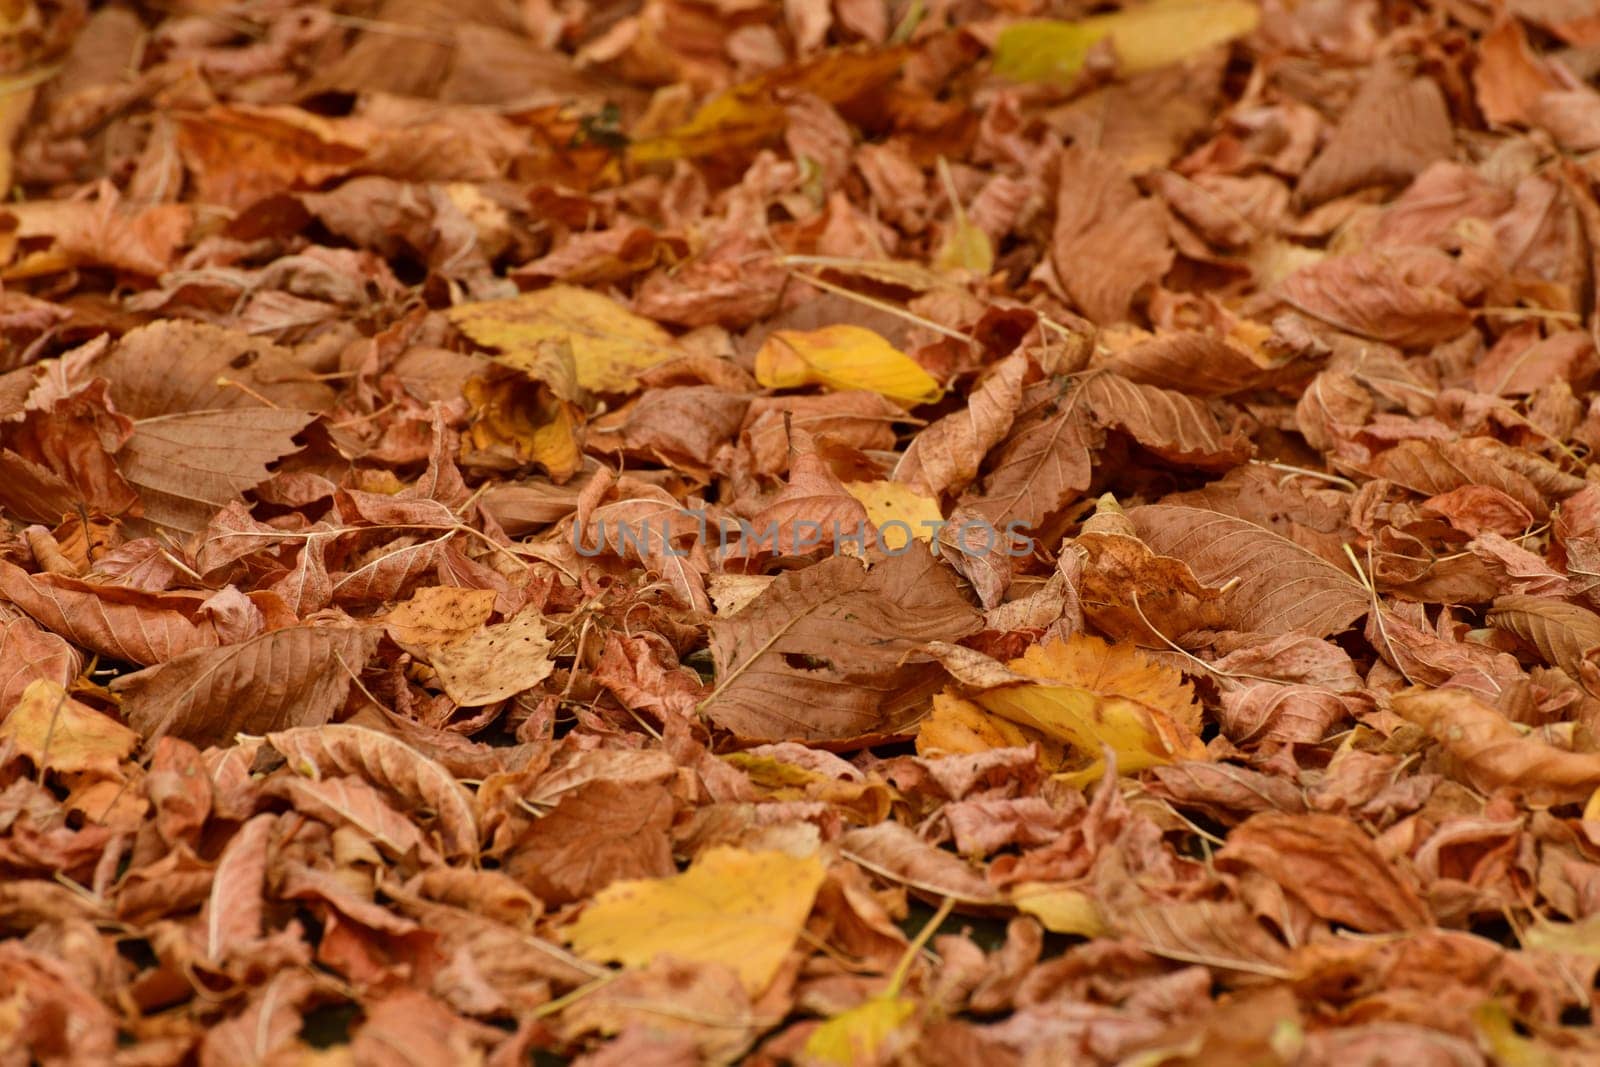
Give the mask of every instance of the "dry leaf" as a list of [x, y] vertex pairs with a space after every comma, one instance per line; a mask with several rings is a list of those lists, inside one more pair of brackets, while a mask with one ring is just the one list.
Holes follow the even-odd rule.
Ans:
[[547, 374], [545, 346], [552, 343], [570, 347], [577, 386], [592, 392], [617, 393], [633, 391], [639, 372], [680, 354], [670, 334], [652, 321], [633, 314], [617, 302], [586, 289], [557, 285], [508, 300], [458, 305], [448, 312], [453, 324], [476, 343], [499, 350], [497, 361], [541, 379]]
[[904, 733], [916, 715], [916, 690], [937, 678], [937, 668], [914, 653], [924, 641], [957, 639], [977, 626], [977, 614], [961, 597], [952, 580], [924, 548], [914, 544], [904, 554], [880, 560], [868, 568], [852, 558], [836, 557], [780, 577], [735, 615], [712, 625], [711, 648], [716, 667], [715, 686], [700, 706], [701, 714], [747, 741], [807, 740], [832, 744], [860, 743], [863, 739]]
[[766, 388], [792, 388], [819, 383], [835, 390], [863, 390], [877, 393], [909, 406], [937, 401], [943, 394], [941, 386], [920, 365], [871, 330], [851, 325], [837, 325], [806, 332], [782, 330], [772, 332], [756, 354], [755, 373], [758, 382]]
[[186, 652], [163, 664], [115, 680], [126, 718], [147, 738], [170, 735], [199, 744], [228, 743], [239, 733], [260, 734], [295, 726], [320, 726], [343, 706], [348, 691], [373, 650], [377, 635], [361, 628], [298, 626], [266, 633], [237, 645]]
[[454, 858], [476, 854], [478, 847], [476, 819], [467, 790], [446, 770], [399, 739], [363, 727], [346, 724], [294, 729], [268, 735], [266, 742], [283, 755], [295, 772], [310, 777], [346, 774], [360, 777], [397, 800], [404, 810], [429, 810], [447, 856]]
[[1367, 595], [1354, 578], [1292, 542], [1253, 523], [1196, 508], [1169, 506], [1144, 506], [1127, 512], [1140, 536], [1154, 551], [1186, 562], [1199, 580], [1212, 587], [1227, 589], [1222, 602], [1230, 623], [1238, 629], [1274, 634], [1298, 631], [1324, 636], [1344, 630], [1371, 607]]
[[1178, 673], [1147, 661], [1131, 648], [1110, 645], [1086, 634], [1069, 638], [1031, 647], [1025, 655], [1003, 666], [978, 654], [950, 648], [939, 658], [978, 706], [1017, 725], [1069, 745], [1088, 766], [1074, 772], [1078, 780], [1086, 782], [1101, 778], [1104, 751], [1109, 748], [1122, 774], [1186, 759], [1205, 760], [1205, 750], [1198, 737], [1199, 710]]
[[1439, 743], [1465, 781], [1486, 792], [1508, 785], [1524, 791], [1532, 802], [1553, 804], [1582, 801], [1600, 787], [1600, 753], [1566, 751], [1528, 734], [1469, 690], [1448, 689], [1410, 690], [1393, 697], [1392, 705], [1398, 715], [1420, 726]]
[[1014, 80], [1069, 82], [1082, 68], [1094, 45], [1109, 39], [1122, 71], [1135, 72], [1167, 65], [1250, 32], [1261, 18], [1257, 5], [1245, 0], [1155, 0], [1130, 9], [1071, 22], [1045, 19], [1025, 20], [1009, 24], [994, 43], [993, 58], [996, 72]]
[[600, 892], [566, 932], [569, 941], [584, 957], [642, 968], [663, 953], [683, 959], [725, 964], [737, 971], [748, 992], [757, 996], [769, 985], [799, 934], [825, 873], [817, 857], [801, 858], [778, 852], [749, 852], [732, 848], [714, 848], [702, 853], [686, 872], [666, 878], [618, 883]]
[[31, 760], [39, 770], [65, 774], [80, 773], [105, 777], [119, 777], [121, 762], [131, 756], [140, 736], [109, 716], [72, 699], [59, 684], [42, 678], [31, 682], [0, 722], [0, 741], [8, 741], [17, 752]]
[[548, 654], [551, 648], [542, 614], [530, 607], [502, 623], [477, 629], [451, 642], [434, 647], [429, 654], [429, 660], [446, 692], [455, 703], [464, 706], [478, 706], [505, 699], [527, 690], [549, 676], [555, 666]]

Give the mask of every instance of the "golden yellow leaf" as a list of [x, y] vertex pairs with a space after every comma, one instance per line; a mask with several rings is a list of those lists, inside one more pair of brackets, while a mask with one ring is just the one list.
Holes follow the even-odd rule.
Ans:
[[780, 134], [787, 123], [786, 96], [796, 92], [808, 93], [835, 104], [847, 101], [889, 81], [906, 57], [903, 47], [857, 51], [834, 51], [764, 74], [726, 89], [703, 104], [690, 119], [662, 136], [637, 140], [628, 147], [629, 160], [636, 163], [656, 162], [751, 148]]
[[1202, 711], [1190, 684], [1185, 681], [1180, 671], [1149, 659], [1132, 643], [1113, 644], [1093, 635], [1073, 634], [1067, 641], [1030, 646], [1023, 656], [1009, 663], [1011, 669], [1028, 675], [1060, 681], [1091, 690], [1100, 695], [1124, 697], [1160, 710], [1189, 731], [1198, 733], [1201, 728]]
[[567, 931], [568, 941], [579, 954], [591, 960], [619, 962], [630, 967], [645, 966], [658, 955], [669, 954], [683, 959], [720, 963], [735, 969], [753, 996], [764, 990], [778, 970], [804, 924], [826, 872], [817, 856], [799, 858], [782, 852], [750, 852], [729, 846], [705, 850], [686, 872], [665, 878], [621, 881], [602, 890]]
[[872, 998], [829, 1019], [810, 1034], [804, 1049], [806, 1057], [821, 1063], [845, 1065], [876, 1062], [884, 1045], [915, 1013], [916, 1005], [910, 998], [880, 996]]
[[1508, 1067], [1555, 1067], [1571, 1061], [1557, 1055], [1554, 1050], [1518, 1033], [1515, 1022], [1502, 1003], [1490, 1000], [1484, 1002], [1474, 1013], [1473, 1019], [1481, 1042], [1492, 1054], [1493, 1062]]
[[961, 212], [935, 255], [934, 266], [942, 271], [966, 270], [978, 275], [986, 275], [993, 269], [994, 253], [988, 236], [983, 230], [972, 223]]
[[853, 482], [843, 485], [847, 492], [863, 505], [872, 524], [878, 528], [881, 542], [891, 552], [899, 552], [913, 539], [929, 542], [943, 517], [936, 499], [919, 494], [908, 485], [884, 480], [868, 482]]
[[458, 305], [447, 312], [452, 323], [475, 343], [499, 350], [496, 361], [548, 381], [547, 352], [542, 349], [549, 342], [563, 343], [571, 347], [577, 384], [590, 392], [619, 393], [634, 390], [638, 372], [679, 354], [675, 340], [662, 326], [633, 313], [612, 299], [591, 290], [567, 285], [558, 285], [512, 298]]
[[1023, 747], [1039, 734], [987, 713], [972, 702], [948, 692], [933, 696], [931, 714], [921, 722], [916, 740], [916, 750], [921, 757], [945, 754], [973, 754], [996, 748]]
[[936, 402], [944, 393], [936, 380], [920, 365], [872, 331], [861, 327], [841, 324], [810, 331], [781, 330], [772, 332], [757, 353], [755, 370], [758, 383], [769, 388], [792, 388], [819, 383], [835, 390], [868, 390], [907, 404]]
[[90, 773], [110, 777], [119, 775], [119, 763], [132, 753], [140, 736], [114, 719], [72, 699], [58, 682], [39, 678], [28, 685], [17, 704], [0, 724], [0, 743], [10, 740], [16, 751], [30, 759], [39, 769], [63, 773]]
[[971, 690], [970, 700], [992, 714], [1070, 746], [1089, 762], [1067, 780], [1084, 785], [1102, 774], [1104, 748], [1113, 750], [1120, 774], [1180, 761], [1207, 759], [1206, 749], [1196, 734], [1200, 715], [1191, 691], [1177, 672], [1149, 661], [1127, 646], [1112, 646], [1093, 636], [1078, 634], [1065, 641], [1056, 639], [1034, 647], [1005, 667], [970, 650], [955, 648], [958, 658], [942, 657], [947, 668]]
[[583, 460], [579, 437], [580, 417], [575, 405], [554, 395], [538, 383], [512, 378], [492, 382], [476, 377], [465, 384], [463, 394], [473, 409], [473, 422], [465, 436], [466, 445], [477, 453], [473, 457], [483, 463], [486, 457], [502, 458], [505, 466], [535, 463], [543, 466], [554, 481], [563, 482], [581, 469]]
[[1100, 936], [1107, 931], [1093, 898], [1081, 890], [1038, 882], [1024, 882], [1012, 887], [1012, 901], [1018, 910], [1035, 917], [1050, 931], [1092, 938]]
[[1082, 68], [1092, 47], [1109, 37], [1122, 71], [1132, 73], [1166, 66], [1252, 31], [1259, 22], [1260, 12], [1252, 0], [1155, 0], [1126, 10], [1073, 21], [1038, 19], [1014, 22], [1001, 32], [992, 51], [995, 72], [1018, 81], [1069, 81]]

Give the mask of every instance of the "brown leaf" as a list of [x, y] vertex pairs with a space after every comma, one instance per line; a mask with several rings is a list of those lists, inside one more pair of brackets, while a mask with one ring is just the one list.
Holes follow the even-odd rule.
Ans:
[[348, 689], [376, 645], [376, 635], [367, 629], [347, 627], [297, 626], [267, 633], [242, 643], [219, 649], [196, 649], [155, 667], [116, 679], [114, 690], [121, 695], [124, 714], [147, 739], [168, 734], [199, 744], [226, 743], [240, 733], [260, 734], [293, 726], [317, 726], [326, 722], [343, 705]]
[[1473, 72], [1473, 84], [1479, 106], [1491, 123], [1527, 122], [1542, 93], [1569, 87], [1532, 52], [1520, 22], [1501, 13], [1497, 18], [1495, 26], [1478, 41], [1478, 62]]
[[1023, 381], [1028, 369], [1028, 360], [1016, 354], [1002, 361], [969, 397], [966, 411], [949, 414], [918, 433], [903, 453], [893, 473], [893, 480], [909, 485], [923, 495], [935, 496], [964, 489], [974, 478], [986, 453], [1007, 435], [1021, 403]]
[[1446, 103], [1438, 85], [1427, 77], [1408, 77], [1394, 61], [1387, 61], [1374, 66], [1324, 148], [1307, 168], [1295, 191], [1301, 204], [1312, 205], [1370, 185], [1403, 183], [1416, 176], [1431, 162], [1452, 156], [1454, 138]]
[[1546, 662], [1556, 666], [1587, 688], [1600, 688], [1600, 673], [1587, 654], [1600, 647], [1600, 615], [1580, 606], [1539, 596], [1504, 596], [1496, 599], [1487, 617], [1489, 623], [1516, 634], [1537, 649]]
[[311, 370], [291, 350], [235, 329], [182, 320], [160, 320], [129, 331], [90, 363], [90, 371], [109, 380], [108, 394], [119, 410], [137, 421], [181, 413], [257, 407], [266, 404], [298, 411], [323, 411], [333, 403], [334, 391], [312, 377]]
[[250, 946], [262, 937], [265, 909], [264, 890], [268, 866], [268, 855], [278, 817], [268, 812], [249, 819], [229, 841], [218, 861], [209, 896], [201, 912], [205, 958], [221, 964], [230, 953]]
[[44, 679], [66, 687], [82, 670], [82, 658], [68, 643], [56, 635], [41, 629], [25, 616], [0, 619], [0, 709], [10, 710], [31, 682]]
[[177, 147], [197, 183], [197, 196], [203, 202], [241, 210], [268, 195], [298, 187], [310, 187], [347, 172], [365, 156], [363, 144], [345, 138], [354, 132], [349, 124], [326, 120], [305, 111], [290, 108], [214, 106], [205, 110], [177, 114], [178, 130]]
[[1060, 157], [1060, 176], [1049, 262], [1058, 283], [1089, 319], [1104, 326], [1127, 319], [1134, 298], [1145, 288], [1158, 282], [1173, 263], [1173, 253], [1166, 234], [1166, 213], [1158, 200], [1142, 198], [1118, 160], [1105, 152], [1073, 144]]
[[449, 859], [477, 854], [478, 836], [473, 807], [464, 787], [444, 768], [395, 737], [355, 725], [331, 724], [319, 727], [305, 727], [269, 734], [266, 741], [287, 759], [295, 772], [315, 777], [336, 774], [355, 775], [386, 792], [408, 809], [429, 811]]
[[269, 464], [298, 449], [291, 439], [316, 418], [314, 413], [269, 409], [180, 413], [141, 420], [117, 456], [128, 482], [139, 491], [146, 519], [189, 534], [204, 528], [215, 511], [267, 479]]
[[929, 640], [956, 640], [978, 625], [978, 614], [960, 597], [953, 580], [920, 544], [913, 542], [902, 555], [880, 560], [867, 569], [855, 559], [834, 556], [804, 570], [785, 573], [735, 616], [712, 624], [711, 649], [716, 668], [716, 686], [701, 705], [701, 712], [745, 741], [803, 740], [843, 745], [905, 732], [917, 711], [907, 695], [938, 680], [938, 669], [914, 653], [917, 646]]
[[1229, 587], [1223, 598], [1229, 622], [1237, 629], [1275, 634], [1297, 631], [1323, 636], [1341, 631], [1370, 609], [1368, 595], [1351, 576], [1288, 540], [1247, 521], [1195, 508], [1161, 505], [1132, 508], [1128, 514], [1140, 536], [1154, 551], [1186, 562], [1199, 580], [1212, 587]]
[[214, 623], [202, 613], [206, 599], [194, 593], [150, 593], [122, 586], [99, 584], [55, 574], [32, 575], [0, 559], [0, 596], [28, 613], [45, 628], [66, 637], [75, 644], [118, 660], [145, 665], [164, 662], [189, 651], [214, 647], [221, 642]]
[[1486, 792], [1506, 785], [1525, 791], [1530, 803], [1557, 804], [1587, 799], [1600, 785], [1600, 753], [1567, 751], [1523, 733], [1508, 718], [1467, 690], [1456, 688], [1409, 690], [1392, 698], [1395, 713], [1425, 729], [1441, 746], [1465, 781]]
[[1083, 401], [1101, 426], [1123, 430], [1156, 455], [1182, 465], [1208, 469], [1225, 470], [1244, 462], [1253, 451], [1247, 439], [1237, 432], [1225, 432], [1214, 415], [1203, 402], [1184, 393], [1134, 383], [1115, 374], [1106, 373], [1089, 376], [1082, 385]]
[[1278, 373], [1277, 368], [1259, 356], [1226, 338], [1196, 331], [1162, 333], [1138, 342], [1119, 352], [1105, 365], [1108, 370], [1129, 381], [1166, 390], [1179, 390], [1194, 396], [1223, 396], [1264, 385]]
[[1458, 337], [1471, 326], [1471, 315], [1462, 297], [1475, 295], [1472, 282], [1449, 257], [1429, 249], [1394, 250], [1379, 248], [1328, 258], [1297, 270], [1279, 284], [1284, 299], [1295, 308], [1345, 332], [1409, 348], [1428, 348]]
[[502, 623], [483, 627], [464, 636], [429, 650], [429, 660], [446, 692], [460, 706], [479, 706], [506, 699], [533, 687], [552, 673], [555, 666], [549, 655], [552, 645], [546, 634], [544, 618], [536, 609], [527, 608]]
[[588, 898], [615, 880], [662, 877], [676, 873], [668, 831], [676, 808], [671, 794], [660, 785], [595, 780], [563, 793], [555, 808], [532, 822], [504, 861], [506, 873], [522, 882], [547, 904], [558, 905]]
[[949, 898], [968, 905], [997, 904], [1001, 898], [979, 871], [952, 853], [937, 848], [906, 827], [894, 822], [883, 822], [875, 825], [853, 829], [840, 838], [840, 854], [883, 880], [904, 886], [932, 898]]
[[319, 819], [334, 827], [348, 826], [360, 831], [363, 837], [394, 859], [404, 859], [419, 850], [426, 859], [428, 850], [420, 830], [407, 818], [394, 809], [374, 787], [356, 777], [335, 777], [323, 779], [293, 777], [281, 780], [282, 789], [292, 806], [307, 816]]
[[1548, 506], [1543, 494], [1528, 478], [1498, 462], [1498, 455], [1461, 441], [1407, 440], [1375, 456], [1366, 466], [1366, 472], [1375, 477], [1383, 478], [1430, 497], [1472, 485], [1483, 485], [1503, 492], [1539, 519], [1548, 515]]
[[1317, 916], [1361, 931], [1374, 933], [1431, 926], [1432, 918], [1416, 888], [1390, 858], [1383, 855], [1370, 837], [1349, 820], [1331, 815], [1266, 812], [1252, 817], [1231, 831], [1215, 862], [1224, 869], [1246, 867], [1262, 872], [1305, 903]]
[[999, 530], [1013, 519], [1029, 530], [1038, 527], [1048, 516], [1066, 506], [1077, 493], [1089, 487], [1091, 472], [1089, 442], [1092, 438], [1079, 389], [1064, 389], [1054, 381], [1045, 381], [1026, 388], [1011, 431], [988, 460], [989, 473], [978, 490], [970, 490], [961, 498], [961, 513], [982, 518]]
[[287, 970], [278, 972], [257, 992], [242, 1012], [206, 1029], [200, 1048], [200, 1067], [253, 1067], [271, 1062], [272, 1056], [296, 1044], [304, 1023], [301, 1007], [315, 988], [315, 981], [306, 972]]

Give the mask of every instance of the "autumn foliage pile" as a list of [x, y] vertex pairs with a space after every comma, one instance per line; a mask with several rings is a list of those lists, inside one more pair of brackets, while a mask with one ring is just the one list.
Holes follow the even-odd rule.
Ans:
[[1600, 17], [1584, 0], [655, 0], [104, 3], [14, 0], [0, 4], [0, 144], [0, 637], [0, 1065], [699, 1064], [1592, 1065], [1600, 947], [1600, 467], [1600, 352]]

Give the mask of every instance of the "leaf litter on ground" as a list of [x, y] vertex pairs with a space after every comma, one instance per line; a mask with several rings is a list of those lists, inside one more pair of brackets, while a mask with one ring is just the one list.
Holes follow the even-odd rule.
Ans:
[[1600, 1059], [1600, 478], [1587, 458], [1600, 448], [1600, 18], [1556, 0], [1126, 0], [1043, 4], [822, 0], [520, 4], [404, 0], [220, 6], [16, 0], [0, 30], [0, 809], [0, 1060], [52, 1064], [970, 1064], [1587, 1064]]

